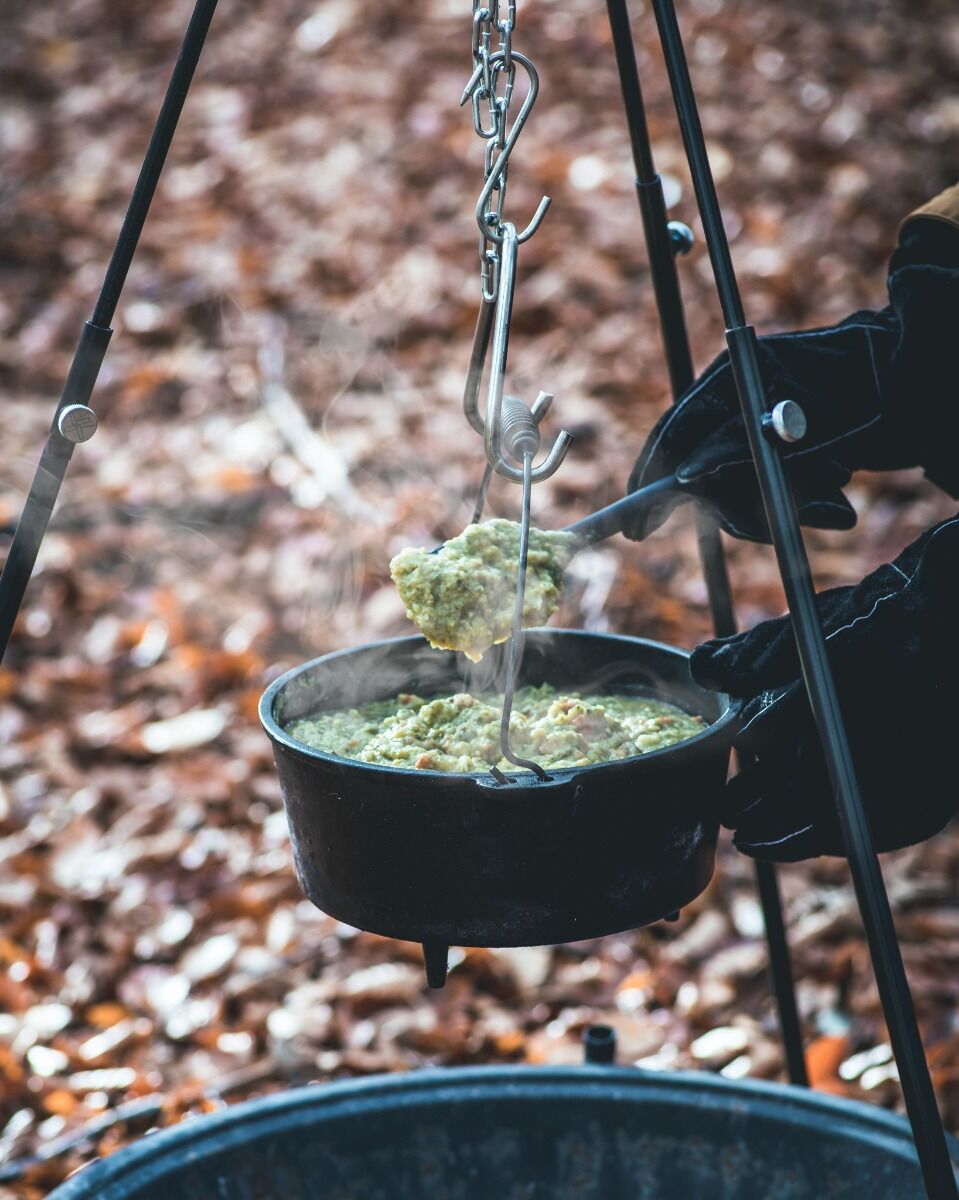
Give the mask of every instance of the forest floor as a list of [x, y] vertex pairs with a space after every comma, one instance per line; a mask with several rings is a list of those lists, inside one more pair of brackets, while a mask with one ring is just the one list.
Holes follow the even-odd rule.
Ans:
[[[49, 1156], [0, 1187], [0, 1197], [38, 1198], [81, 1163], [161, 1126], [267, 1091], [348, 1075], [445, 1063], [577, 1061], [582, 1027], [604, 1021], [618, 1030], [622, 1062], [783, 1078], [752, 866], [723, 840], [714, 883], [672, 924], [561, 947], [456, 951], [447, 989], [427, 992], [416, 948], [355, 931], [315, 911], [298, 890], [270, 748], [255, 715], [262, 687], [284, 669], [325, 651], [409, 630], [387, 572], [393, 552], [457, 533], [468, 518], [483, 455], [459, 408], [479, 290], [474, 213], [483, 153], [458, 99], [469, 71], [469, 7], [460, 0], [239, 0], [218, 12], [115, 323], [115, 336], [95, 396], [101, 431], [77, 452], [0, 678], [0, 1163]], [[688, 0], [679, 8], [747, 313], [761, 331], [817, 325], [884, 302], [885, 265], [901, 216], [950, 182], [959, 154], [959, 16], [952, 1]], [[521, 0], [515, 43], [540, 67], [543, 93], [513, 157], [508, 212], [522, 222], [545, 191], [554, 202], [542, 229], [521, 251], [508, 386], [529, 401], [541, 387], [557, 395], [550, 433], [564, 424], [578, 436], [566, 465], [533, 493], [537, 524], [560, 525], [622, 495], [630, 464], [669, 395], [604, 7], [584, 0]], [[0, 46], [5, 96], [0, 118], [0, 370], [5, 408], [0, 523], [9, 539], [83, 320], [89, 315], [191, 5], [183, 0], [68, 0], [21, 7]], [[845, 863], [823, 859], [780, 872], [814, 1085], [893, 1108], [902, 1103]], [[959, 1128], [959, 837], [951, 831], [883, 862], [940, 1100], [950, 1128]], [[557, 624], [641, 634], [691, 647], [710, 632], [691, 521], [681, 514], [641, 546], [609, 541], [580, 566]], [[916, 471], [854, 480], [855, 531], [809, 537], [818, 585], [855, 581], [952, 508]], [[649, 12], [636, 3], [635, 33], [655, 146], [673, 216], [698, 225]], [[702, 239], [680, 268], [698, 367], [721, 348], [721, 325]], [[781, 611], [783, 598], [770, 551], [729, 545], [741, 624]], [[516, 489], [496, 481], [490, 511], [515, 516]]]

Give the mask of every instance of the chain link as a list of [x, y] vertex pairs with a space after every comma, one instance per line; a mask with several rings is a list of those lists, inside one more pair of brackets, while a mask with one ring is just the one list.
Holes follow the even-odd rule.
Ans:
[[[525, 56], [514, 54], [512, 40], [516, 22], [516, 0], [473, 0], [473, 12], [471, 46], [473, 70], [460, 103], [470, 99], [474, 132], [486, 142], [484, 161], [484, 184], [481, 194], [482, 210], [478, 212], [482, 294], [485, 302], [492, 303], [496, 298], [499, 279], [501, 228], [504, 218], [509, 155], [535, 98], [537, 85], [536, 70]], [[530, 92], [511, 131], [509, 127], [509, 112], [513, 94], [518, 60], [529, 77]], [[546, 207], [542, 204], [534, 219], [520, 237], [523, 242], [536, 231]]]

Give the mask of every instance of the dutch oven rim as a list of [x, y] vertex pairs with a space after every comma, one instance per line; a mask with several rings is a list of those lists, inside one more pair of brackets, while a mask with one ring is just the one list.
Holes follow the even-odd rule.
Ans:
[[[702, 1071], [644, 1071], [630, 1065], [497, 1065], [424, 1068], [408, 1072], [315, 1083], [244, 1101], [191, 1122], [160, 1130], [125, 1146], [113, 1154], [87, 1164], [50, 1194], [50, 1200], [90, 1200], [142, 1172], [144, 1185], [163, 1178], [155, 1172], [170, 1150], [181, 1149], [179, 1159], [169, 1161], [171, 1169], [185, 1161], [196, 1162], [203, 1148], [222, 1129], [230, 1140], [210, 1151], [215, 1154], [236, 1145], [246, 1127], [285, 1117], [284, 1128], [302, 1111], [306, 1119], [317, 1109], [341, 1107], [345, 1116], [381, 1096], [388, 1099], [377, 1108], [415, 1107], [418, 1098], [432, 1094], [433, 1104], [465, 1102], [505, 1093], [510, 1100], [522, 1099], [528, 1091], [549, 1083], [552, 1099], [572, 1095], [580, 1101], [599, 1092], [601, 1099], [617, 1099], [637, 1086], [660, 1094], [654, 1102], [696, 1108], [737, 1108], [746, 1115], [752, 1107], [793, 1127], [818, 1128], [828, 1118], [831, 1130], [847, 1136], [855, 1133], [861, 1142], [900, 1154], [916, 1150], [906, 1116], [873, 1105], [794, 1085], [762, 1080], [732, 1080]], [[959, 1161], [959, 1142], [946, 1134], [954, 1163]]]
[[[488, 770], [476, 772], [448, 772], [369, 763], [332, 754], [306, 744], [286, 733], [273, 715], [274, 703], [279, 692], [298, 675], [304, 674], [317, 665], [361, 651], [414, 643], [431, 648], [423, 635], [402, 635], [397, 637], [362, 643], [324, 654], [288, 669], [269, 684], [262, 694], [258, 706], [258, 714], [262, 727], [273, 742], [307, 760], [317, 760], [335, 765], [426, 779], [453, 780], [470, 780], [493, 789], [547, 787], [584, 773], [660, 760], [663, 755], [705, 746], [707, 742], [724, 733], [739, 720], [744, 702], [725, 693], [714, 693], [726, 709], [700, 733], [672, 745], [644, 753], [582, 766], [550, 768], [548, 780], [540, 780], [531, 772], [521, 772], [519, 778], [504, 785], [496, 781]], [[671, 653], [689, 659], [692, 651], [665, 642], [623, 634], [556, 627], [538, 627], [527, 630], [528, 634], [558, 634], [628, 643]]]

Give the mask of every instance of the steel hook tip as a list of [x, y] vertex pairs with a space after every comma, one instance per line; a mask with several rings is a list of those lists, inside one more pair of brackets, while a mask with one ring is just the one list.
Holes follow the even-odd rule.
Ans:
[[538, 467], [534, 468], [532, 477], [534, 482], [542, 481], [552, 476], [558, 469], [564, 460], [574, 439], [572, 434], [565, 430], [561, 430], [556, 439], [547, 457]]
[[483, 73], [483, 63], [478, 64], [465, 87], [459, 102], [459, 107], [463, 107], [470, 98], [473, 92], [479, 83]]
[[522, 232], [517, 234], [517, 239], [518, 243], [522, 243], [528, 240], [537, 232], [551, 204], [551, 197], [547, 196], [543, 196], [535, 212], [533, 217], [527, 226]]
[[531, 407], [531, 411], [535, 421], [539, 424], [549, 411], [553, 403], [554, 399], [553, 394], [544, 391], [540, 391], [536, 399]]
[[[516, 234], [516, 243], [521, 244], [529, 240], [538, 230], [551, 204], [551, 197], [545, 195], [541, 200], [532, 218], [524, 230]], [[502, 241], [502, 236], [497, 236], [496, 231], [502, 226], [503, 222], [500, 216], [491, 210], [485, 213], [484, 222], [485, 236], [492, 240]]]
[[[566, 457], [574, 439], [573, 435], [565, 430], [561, 430], [547, 456], [539, 466], [533, 469], [531, 478], [533, 482], [541, 482], [551, 477], [559, 469]], [[501, 450], [495, 459], [486, 456], [496, 473], [515, 482], [523, 482], [523, 471], [507, 462]]]

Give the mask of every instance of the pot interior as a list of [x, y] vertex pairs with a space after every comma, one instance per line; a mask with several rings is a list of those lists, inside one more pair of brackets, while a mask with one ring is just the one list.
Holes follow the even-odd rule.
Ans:
[[[505, 646], [495, 647], [476, 665], [462, 655], [431, 648], [423, 638], [414, 636], [365, 645], [325, 656], [287, 674], [268, 691], [263, 716], [271, 735], [293, 720], [327, 709], [350, 708], [410, 691], [426, 697], [465, 690], [477, 694], [503, 691], [506, 666]], [[652, 696], [704, 717], [711, 725], [729, 712], [728, 698], [698, 686], [690, 676], [686, 651], [643, 639], [570, 630], [539, 629], [527, 631], [518, 686], [549, 684], [559, 690], [573, 689], [588, 693], [632, 693]]]

